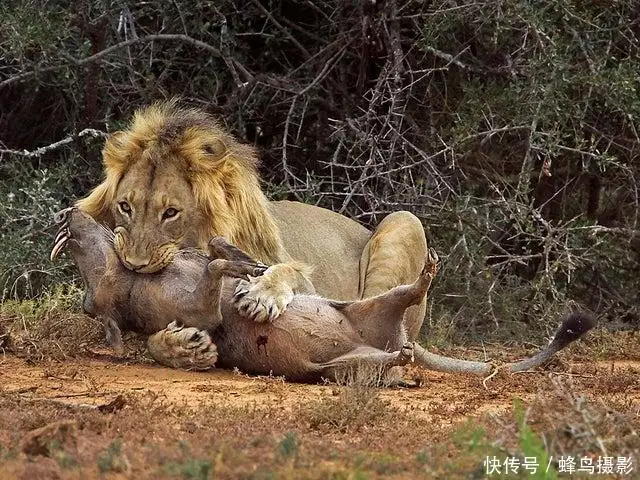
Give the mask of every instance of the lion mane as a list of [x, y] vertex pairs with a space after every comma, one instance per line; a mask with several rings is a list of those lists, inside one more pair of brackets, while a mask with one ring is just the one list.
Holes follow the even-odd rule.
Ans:
[[[220, 235], [261, 261], [272, 264], [282, 261], [285, 255], [277, 226], [268, 208], [268, 202], [260, 187], [257, 153], [253, 147], [239, 142], [222, 128], [214, 118], [198, 109], [179, 108], [177, 99], [154, 104], [136, 112], [128, 129], [112, 134], [104, 146], [103, 155], [105, 178], [87, 197], [78, 201], [76, 206], [98, 220], [114, 228], [113, 208], [118, 185], [133, 165], [145, 158], [146, 151], [153, 146], [160, 146], [173, 154], [153, 161], [160, 162], [175, 162], [179, 173], [191, 187], [197, 207], [207, 220], [204, 238]], [[203, 144], [207, 150], [207, 156], [202, 153]], [[193, 247], [205, 248], [206, 244]]]

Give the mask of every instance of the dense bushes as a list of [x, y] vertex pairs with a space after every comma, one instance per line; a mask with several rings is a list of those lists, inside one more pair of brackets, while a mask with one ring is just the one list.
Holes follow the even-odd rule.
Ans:
[[[84, 193], [99, 180], [100, 139], [93, 135], [73, 136], [87, 127], [109, 132], [124, 124], [137, 106], [174, 95], [220, 116], [231, 131], [260, 148], [266, 185], [274, 197], [318, 203], [374, 226], [389, 211], [408, 208], [423, 219], [430, 241], [444, 257], [444, 268], [434, 290], [431, 326], [464, 328], [487, 323], [550, 318], [571, 299], [596, 310], [604, 318], [637, 326], [639, 319], [638, 151], [640, 15], [631, 0], [608, 2], [548, 2], [508, 0], [484, 3], [445, 1], [220, 1], [124, 3], [120, 1], [40, 2], [23, 0], [0, 5], [0, 140], [3, 144], [0, 164], [1, 232], [0, 270], [3, 295], [36, 295], [44, 285], [70, 274], [47, 263], [51, 213]], [[72, 142], [31, 155], [22, 154], [71, 136]]]

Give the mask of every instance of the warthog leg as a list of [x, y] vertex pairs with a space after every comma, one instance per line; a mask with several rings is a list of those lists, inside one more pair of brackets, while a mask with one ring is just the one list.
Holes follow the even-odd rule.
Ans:
[[[205, 370], [213, 367], [217, 359], [217, 349], [205, 328], [213, 328], [223, 321], [220, 307], [223, 277], [246, 278], [259, 275], [267, 268], [254, 262], [245, 255], [239, 260], [229, 260], [222, 258], [216, 258], [210, 261], [207, 266], [207, 272], [192, 294], [183, 299], [186, 303], [199, 302], [207, 302], [202, 307], [214, 312], [214, 319], [208, 318], [206, 326], [197, 318], [187, 318], [189, 324], [186, 327], [175, 322], [168, 325], [165, 329], [150, 336], [147, 342], [149, 353], [160, 364], [175, 368], [182, 368], [196, 370]], [[241, 258], [236, 256], [234, 250], [243, 253], [234, 247], [228, 249], [224, 247], [232, 247], [223, 241], [225, 245], [217, 242], [218, 252], [232, 252], [235, 256], [226, 256], [230, 258]]]
[[397, 286], [386, 292], [374, 297], [352, 302], [331, 302], [332, 306], [341, 311], [361, 333], [364, 343], [380, 349], [399, 348], [406, 338], [406, 325], [404, 325], [405, 311], [410, 307], [419, 303], [425, 298], [433, 280], [437, 274], [439, 259], [434, 249], [429, 249], [424, 268], [416, 280], [411, 284]]
[[261, 263], [252, 258], [246, 253], [237, 247], [227, 242], [220, 236], [213, 236], [208, 243], [209, 251], [209, 257], [211, 260], [218, 259], [222, 259], [237, 262], [241, 262], [250, 263], [263, 270], [267, 270], [268, 266]]
[[414, 346], [413, 342], [406, 342], [399, 351], [388, 352], [369, 346], [360, 346], [348, 353], [320, 365], [322, 369], [322, 376], [333, 381], [374, 385], [382, 384], [389, 385], [398, 381], [400, 372], [394, 372], [389, 376], [392, 367], [401, 367], [414, 361]]

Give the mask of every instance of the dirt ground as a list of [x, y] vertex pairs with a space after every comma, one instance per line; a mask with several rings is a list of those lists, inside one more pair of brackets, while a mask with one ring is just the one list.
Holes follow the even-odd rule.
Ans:
[[[600, 425], [608, 431], [596, 432], [594, 425], [594, 442], [621, 454], [636, 448], [640, 413], [640, 362], [624, 360], [585, 362], [566, 359], [544, 371], [497, 376], [484, 383], [482, 378], [427, 372], [412, 372], [422, 385], [416, 388], [378, 388], [291, 384], [280, 378], [252, 377], [228, 371], [194, 372], [167, 369], [138, 359], [123, 361], [99, 350], [91, 354], [59, 361], [18, 357], [7, 354], [0, 358], [0, 478], [354, 478], [483, 478], [483, 459], [490, 454], [507, 456], [518, 453], [518, 430], [513, 411], [514, 399], [521, 398], [533, 425], [538, 426], [546, 441], [558, 437], [572, 413], [585, 414], [577, 406], [580, 398], [608, 407], [600, 412], [607, 417], [615, 410], [626, 417]], [[619, 428], [633, 427], [631, 431], [610, 433], [614, 422]], [[559, 415], [546, 419], [552, 409]], [[584, 448], [584, 442], [567, 448]]]

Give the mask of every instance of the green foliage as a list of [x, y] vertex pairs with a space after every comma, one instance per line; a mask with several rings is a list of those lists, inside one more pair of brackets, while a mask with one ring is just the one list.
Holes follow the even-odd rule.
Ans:
[[424, 465], [428, 464], [429, 462], [429, 454], [425, 451], [420, 451], [416, 453], [416, 460], [419, 464]]
[[101, 473], [114, 472], [127, 472], [129, 469], [129, 463], [122, 451], [122, 439], [116, 439], [107, 447], [106, 451], [97, 458], [97, 464], [98, 468]]
[[72, 164], [68, 163], [50, 169], [40, 169], [32, 170], [27, 167], [15, 166], [15, 176], [10, 180], [0, 180], [0, 221], [3, 225], [0, 235], [0, 243], [4, 246], [0, 251], [0, 299], [13, 298], [23, 298], [39, 293], [43, 284], [53, 283], [69, 277], [70, 271], [68, 263], [58, 261], [54, 263], [49, 262], [47, 251], [51, 248], [54, 234], [53, 215], [62, 208], [69, 205], [71, 194]]
[[473, 421], [470, 418], [465, 424], [453, 433], [452, 439], [455, 445], [459, 448], [467, 450], [469, 453], [476, 452], [479, 450], [484, 450], [488, 448], [487, 433], [483, 427], [474, 425]]
[[66, 469], [74, 467], [78, 465], [78, 463], [74, 456], [69, 452], [65, 450], [58, 440], [53, 440], [48, 446], [48, 456], [56, 460], [56, 461], [62, 468]]
[[17, 456], [18, 452], [16, 448], [10, 448], [3, 445], [0, 445], [0, 466], [4, 462], [8, 460], [14, 459]]
[[531, 457], [536, 459], [538, 466], [535, 473], [531, 472], [530, 478], [541, 480], [554, 480], [558, 478], [554, 465], [551, 464], [551, 460], [548, 452], [543, 442], [526, 422], [525, 411], [521, 401], [515, 400], [514, 405], [516, 420], [519, 427], [519, 441], [523, 457]]
[[[447, 76], [435, 77], [431, 86], [438, 109], [431, 117], [443, 141], [455, 148], [459, 168], [468, 175], [460, 180], [462, 195], [449, 201], [437, 213], [442, 228], [431, 228], [435, 241], [452, 247], [439, 280], [448, 284], [436, 283], [433, 298], [445, 292], [451, 296], [441, 309], [482, 323], [525, 316], [547, 320], [559, 313], [552, 308], [573, 298], [595, 307], [590, 300], [606, 281], [619, 300], [601, 309], [613, 317], [640, 318], [632, 300], [640, 285], [628, 275], [639, 265], [638, 233], [593, 234], [597, 225], [635, 229], [639, 219], [637, 208], [620, 203], [622, 189], [637, 199], [638, 165], [627, 145], [639, 143], [636, 120], [640, 111], [637, 76], [640, 65], [638, 37], [622, 27], [638, 21], [634, 2], [618, 0], [612, 4], [509, 0], [486, 4], [444, 1], [434, 2], [425, 18], [422, 45], [438, 65], [452, 65], [445, 53], [456, 59]], [[438, 222], [426, 213], [427, 226]], [[633, 253], [622, 245], [634, 244]]]
[[290, 458], [296, 456], [298, 451], [299, 445], [298, 438], [296, 432], [290, 432], [292, 431], [286, 433], [283, 439], [279, 442], [278, 447], [278, 454], [283, 458]]
[[[390, 211], [409, 209], [424, 222], [430, 242], [445, 261], [433, 288], [429, 331], [448, 336], [523, 325], [543, 336], [560, 311], [573, 301], [596, 310], [597, 315], [633, 326], [640, 324], [638, 305], [640, 250], [638, 226], [640, 119], [638, 12], [633, 0], [598, 2], [515, 0], [476, 3], [453, 0], [361, 3], [332, 1], [313, 3], [275, 1], [241, 4], [234, 0], [185, 2], [141, 2], [127, 6], [118, 1], [93, 0], [62, 7], [60, 3], [25, 0], [0, 4], [0, 104], [8, 106], [0, 117], [0, 282], [2, 299], [37, 297], [53, 284], [72, 279], [73, 271], [65, 262], [48, 263], [53, 212], [83, 196], [100, 180], [100, 141], [77, 140], [38, 155], [22, 155], [90, 127], [110, 132], [125, 126], [136, 107], [178, 94], [188, 103], [215, 112], [230, 131], [259, 148], [265, 184], [273, 198], [305, 201], [339, 211], [373, 228]], [[142, 41], [147, 35], [182, 35], [182, 39]]]
[[173, 462], [165, 465], [164, 470], [167, 474], [180, 477], [186, 480], [207, 480], [211, 478], [213, 468], [211, 460], [191, 458], [183, 462]]
[[13, 57], [17, 59], [34, 58], [45, 58], [50, 55], [56, 55], [59, 48], [58, 42], [61, 36], [67, 34], [67, 21], [64, 9], [55, 5], [50, 5], [45, 9], [41, 8], [40, 2], [33, 1], [29, 2], [4, 2], [0, 7], [0, 15], [3, 19], [0, 29], [0, 34], [4, 39], [4, 46]]

